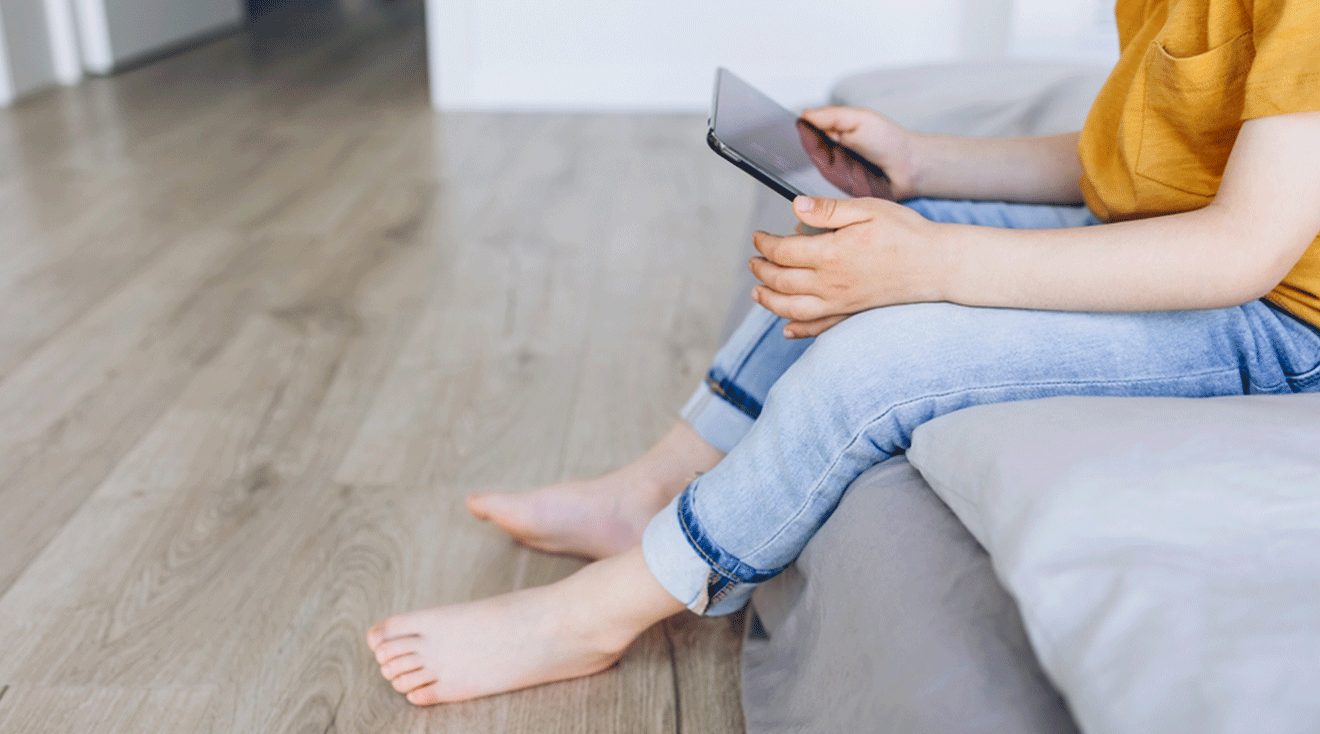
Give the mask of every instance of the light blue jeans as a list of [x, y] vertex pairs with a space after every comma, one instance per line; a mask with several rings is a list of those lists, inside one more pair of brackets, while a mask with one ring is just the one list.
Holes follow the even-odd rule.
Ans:
[[[940, 303], [887, 307], [856, 314], [814, 340], [792, 341], [782, 337], [783, 320], [756, 306], [717, 355], [707, 379], [689, 401], [682, 414], [705, 440], [728, 454], [714, 469], [698, 478], [647, 526], [642, 549], [649, 568], [664, 588], [698, 614], [724, 614], [742, 607], [755, 586], [784, 570], [833, 511], [848, 485], [868, 467], [904, 452], [916, 427], [939, 415], [973, 405], [1066, 395], [1203, 397], [1252, 393], [1282, 393], [1320, 390], [1320, 332], [1259, 300], [1238, 307], [1219, 310], [1148, 313], [1086, 313], [977, 308]], [[1083, 226], [1097, 222], [1084, 208], [918, 200], [908, 204], [931, 220], [1020, 228]]]

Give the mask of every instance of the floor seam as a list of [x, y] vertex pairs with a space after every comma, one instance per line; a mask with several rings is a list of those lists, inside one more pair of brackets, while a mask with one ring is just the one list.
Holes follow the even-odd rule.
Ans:
[[669, 623], [662, 623], [662, 628], [668, 649], [671, 671], [671, 680], [674, 705], [674, 734], [682, 734], [682, 708], [676, 650], [671, 634]]

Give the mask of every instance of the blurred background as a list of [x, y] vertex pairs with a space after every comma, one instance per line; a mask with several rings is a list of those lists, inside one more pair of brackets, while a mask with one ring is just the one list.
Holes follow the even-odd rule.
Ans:
[[[872, 0], [815, 0], [808, 4], [779, 0], [428, 0], [424, 8], [432, 103], [441, 108], [699, 111], [704, 108], [713, 66], [727, 65], [788, 104], [810, 104], [839, 75], [878, 66], [984, 59], [1041, 58], [1105, 62], [1117, 56], [1111, 3], [1106, 0]], [[102, 75], [137, 66], [249, 25], [262, 25], [293, 36], [314, 33], [335, 16], [352, 16], [377, 3], [360, 0], [0, 0], [0, 105], [55, 84], [75, 85], [87, 74]]]

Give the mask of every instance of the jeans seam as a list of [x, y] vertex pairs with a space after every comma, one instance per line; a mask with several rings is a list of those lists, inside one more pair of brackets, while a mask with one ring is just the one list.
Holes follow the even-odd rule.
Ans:
[[[777, 541], [788, 528], [799, 519], [811, 504], [811, 499], [817, 495], [820, 484], [831, 474], [848, 451], [861, 440], [872, 426], [884, 420], [896, 410], [920, 401], [1007, 387], [1037, 387], [1051, 385], [1115, 385], [1157, 381], [1164, 378], [1144, 377], [1140, 378], [1113, 380], [1092, 380], [1017, 382], [1002, 383], [921, 396], [889, 406], [883, 413], [862, 426], [836, 455], [830, 464], [820, 475], [806, 494], [807, 499], [791, 516], [785, 519], [774, 533], [757, 547], [747, 552], [745, 556], [753, 556]], [[1240, 374], [1240, 370], [1229, 368], [1220, 368], [1185, 375], [1179, 379], [1194, 378], [1227, 373]], [[897, 454], [888, 454], [887, 459]]]
[[1277, 303], [1267, 296], [1258, 300], [1280, 315], [1298, 323], [1304, 326], [1314, 333], [1318, 337], [1320, 337], [1320, 325], [1315, 324], [1303, 318], [1281, 303]]
[[766, 327], [755, 341], [751, 343], [745, 352], [741, 354], [737, 360], [735, 360], [735, 365], [729, 372], [728, 380], [732, 382], [736, 380], [746, 366], [752, 356], [770, 334], [779, 320], [777, 317], [771, 319]]
[[[1250, 385], [1266, 393], [1275, 391], [1279, 388], [1285, 388], [1292, 392], [1296, 392], [1298, 387], [1305, 389], [1320, 375], [1320, 363], [1296, 373], [1290, 373], [1282, 368], [1283, 378], [1277, 385], [1269, 386], [1258, 385], [1254, 380], [1248, 379]], [[1282, 305], [1274, 303], [1267, 298], [1259, 299], [1272, 313], [1277, 318], [1301, 325], [1307, 328], [1315, 337], [1320, 338], [1320, 327], [1302, 319]]]
[[737, 380], [747, 366], [751, 358], [769, 336], [780, 319], [766, 311], [770, 318], [767, 325], [756, 339], [752, 341], [733, 359], [729, 360], [731, 366], [727, 371], [723, 369], [718, 361], [708, 370], [705, 382], [713, 394], [731, 406], [754, 420], [758, 418], [763, 406], [762, 401], [756, 400], [750, 393], [739, 386]]
[[[680, 506], [676, 510], [680, 527], [692, 548], [707, 564], [713, 571], [727, 580], [732, 584], [738, 584], [759, 583], [760, 582], [743, 580], [733, 571], [725, 568], [705, 550], [694, 536], [687, 522], [681, 509], [683, 502], [680, 498]], [[783, 571], [783, 568], [770, 571], [748, 566], [757, 572], [756, 576], [772, 577]], [[726, 555], [733, 556], [733, 554], [723, 551]]]
[[724, 569], [702, 548], [694, 537], [687, 523], [684, 519], [681, 511], [678, 511], [678, 521], [690, 545], [697, 553], [710, 567], [715, 572], [732, 582], [737, 582], [730, 572]]
[[760, 413], [763, 409], [763, 405], [752, 397], [747, 391], [738, 386], [734, 378], [723, 375], [716, 367], [712, 367], [706, 377], [705, 383], [709, 390], [716, 396], [735, 409], [754, 420], [758, 418]]
[[[1285, 374], [1284, 379], [1273, 385], [1265, 385], [1258, 383], [1254, 377], [1249, 371], [1239, 370], [1243, 387], [1243, 392], [1271, 393], [1278, 392], [1278, 388], [1287, 386], [1287, 379]], [[1248, 328], [1247, 333], [1251, 343], [1251, 353], [1258, 355], [1262, 353], [1262, 339], [1255, 328]], [[1278, 311], [1270, 311], [1277, 317]]]

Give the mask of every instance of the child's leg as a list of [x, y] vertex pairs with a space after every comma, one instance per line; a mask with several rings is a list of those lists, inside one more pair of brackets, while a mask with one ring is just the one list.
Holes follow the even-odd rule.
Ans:
[[696, 480], [649, 524], [642, 543], [649, 569], [663, 586], [695, 612], [719, 614], [740, 608], [755, 586], [787, 567], [833, 510], [847, 486], [864, 470], [907, 449], [914, 428], [937, 416], [972, 405], [1066, 395], [1195, 397], [1289, 390], [1288, 375], [1320, 362], [1320, 335], [1258, 301], [1239, 307], [1213, 311], [1102, 314], [973, 308], [941, 303], [888, 307], [857, 314], [828, 331], [775, 383], [759, 420], [718, 466]]
[[1075, 314], [976, 309], [936, 304], [879, 309], [852, 318], [828, 332], [776, 383], [753, 430], [714, 469], [696, 481], [648, 527], [642, 548], [593, 564], [560, 583], [477, 602], [395, 616], [374, 627], [369, 639], [387, 678], [416, 704], [460, 699], [586, 674], [607, 666], [629, 638], [684, 606], [705, 613], [729, 612], [741, 605], [753, 586], [787, 564], [832, 511], [844, 489], [864, 468], [905, 448], [913, 428], [937, 415], [977, 403], [1077, 394], [1199, 396], [1257, 391], [1287, 391], [1289, 375], [1315, 369], [1320, 359], [1320, 335], [1259, 303], [1233, 309], [1169, 314]]
[[[760, 412], [770, 388], [811, 343], [811, 339], [787, 340], [781, 334], [785, 321], [756, 305], [716, 356], [703, 384], [695, 391], [681, 413], [681, 418], [650, 451], [617, 471], [592, 480], [565, 482], [528, 493], [475, 495], [468, 499], [468, 510], [478, 519], [491, 522], [527, 545], [550, 552], [565, 553], [596, 559], [624, 551], [639, 541], [646, 524], [699, 474], [709, 470], [745, 435]], [[930, 220], [1012, 228], [1035, 229], [1080, 226], [1094, 222], [1085, 208], [920, 199], [907, 204]]]

